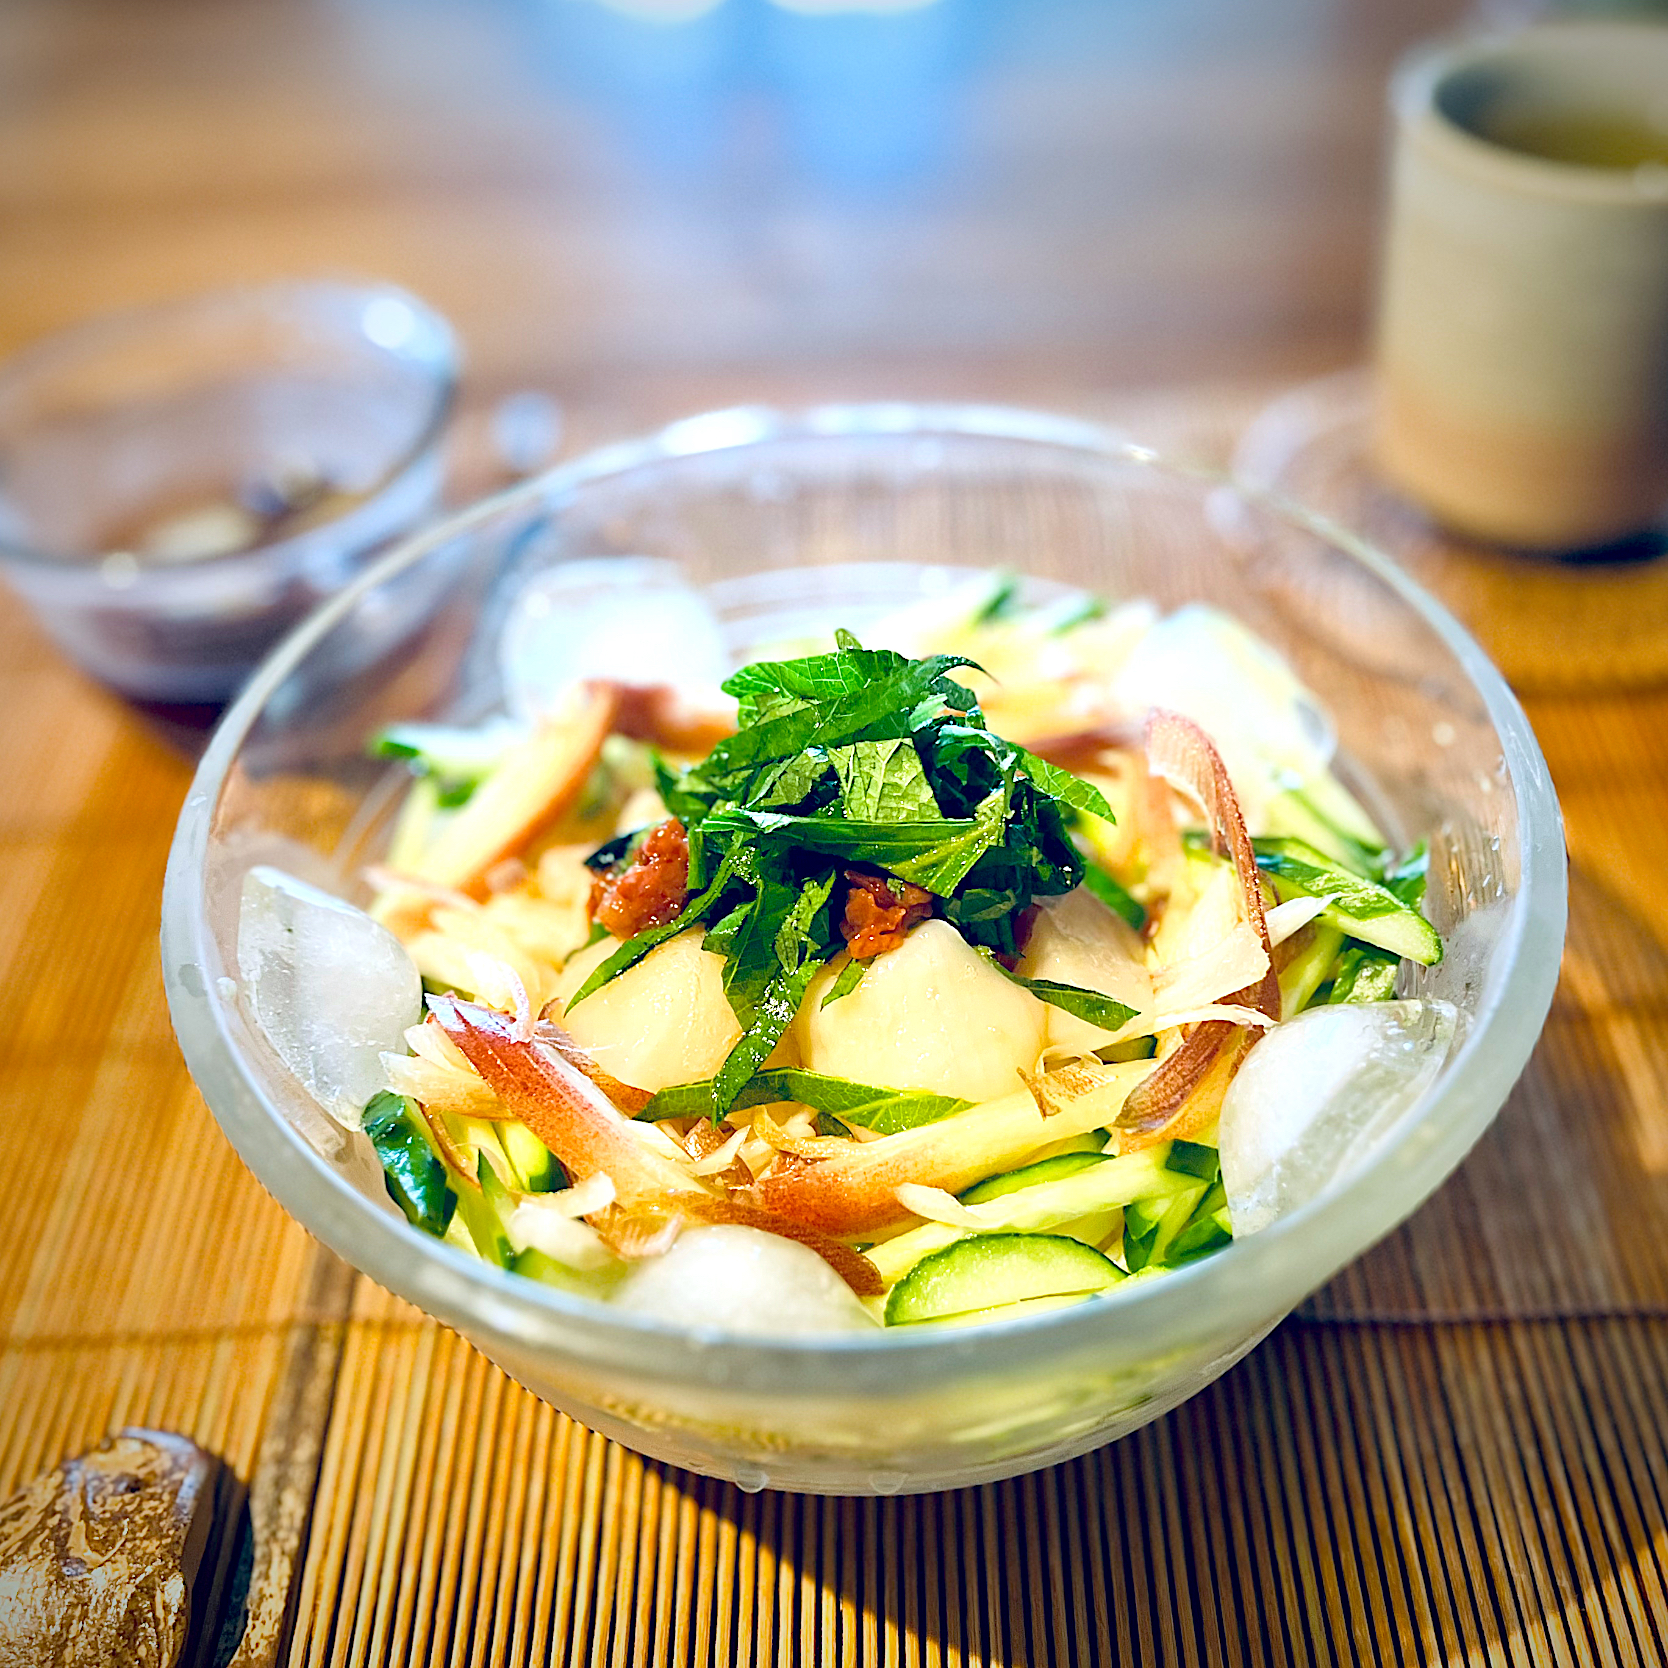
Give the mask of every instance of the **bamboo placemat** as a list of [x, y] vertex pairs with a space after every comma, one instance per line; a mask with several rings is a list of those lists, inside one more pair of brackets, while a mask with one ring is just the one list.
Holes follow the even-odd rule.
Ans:
[[[9, 718], [0, 824], [0, 1124], [9, 1138], [0, 1207], [0, 1493], [124, 1423], [190, 1433], [251, 1479], [260, 1550], [244, 1664], [839, 1664], [1653, 1662], [1668, 1660], [1668, 999], [1668, 691], [1536, 701], [1530, 710], [1561, 788], [1574, 867], [1570, 951], [1551, 1023], [1519, 1090], [1463, 1170], [1416, 1218], [1337, 1280], [1227, 1378], [1148, 1429], [1083, 1460], [1012, 1483], [922, 1499], [831, 1501], [742, 1492], [640, 1460], [540, 1405], [462, 1343], [338, 1265], [270, 1202], [238, 1163], [193, 1091], [169, 1035], [155, 950], [161, 870], [188, 769], [58, 661], [14, 606], [0, 613], [0, 696]], [[1252, 407], [1246, 396], [1191, 394], [1116, 408], [1138, 431], [1219, 446]]]

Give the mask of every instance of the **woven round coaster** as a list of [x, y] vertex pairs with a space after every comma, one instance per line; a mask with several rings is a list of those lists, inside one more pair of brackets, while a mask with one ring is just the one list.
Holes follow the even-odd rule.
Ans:
[[1234, 471], [1250, 485], [1277, 493], [1354, 530], [1391, 556], [1446, 605], [1471, 630], [1514, 686], [1525, 692], [1601, 691], [1668, 683], [1668, 524], [1620, 549], [1560, 557], [1513, 552], [1470, 543], [1445, 532], [1377, 477], [1371, 456], [1375, 393], [1369, 373], [1354, 369], [1301, 386], [1266, 406], [1247, 428], [1235, 452]]

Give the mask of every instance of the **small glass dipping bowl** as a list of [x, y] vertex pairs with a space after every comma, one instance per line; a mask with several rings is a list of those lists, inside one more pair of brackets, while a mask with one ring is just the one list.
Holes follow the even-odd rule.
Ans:
[[93, 676], [140, 704], [215, 707], [230, 697], [276, 640], [361, 569], [366, 556], [434, 509], [442, 482], [441, 440], [456, 384], [457, 355], [447, 322], [398, 288], [320, 282], [287, 283], [208, 295], [93, 320], [27, 347], [0, 366], [0, 570], [67, 654]]
[[[636, 1450], [743, 1485], [828, 1493], [921, 1491], [988, 1481], [1073, 1456], [1151, 1420], [1225, 1371], [1303, 1298], [1412, 1211], [1447, 1175], [1501, 1107], [1541, 1028], [1557, 975], [1566, 908], [1562, 825], [1543, 759], [1515, 698], [1469, 637], [1390, 562], [1305, 518], [1203, 475], [1164, 467], [1098, 428], [1058, 418], [988, 408], [861, 406], [790, 415], [719, 412], [560, 467], [411, 540], [306, 623], [261, 669], [212, 739], [180, 822], [163, 902], [163, 966], [181, 1047], [221, 1125], [257, 1176], [312, 1232], [372, 1278], [455, 1328], [541, 1397]], [[1449, 944], [1444, 962], [1409, 979], [1408, 993], [1444, 997], [1460, 1010], [1460, 1036], [1431, 1089], [1369, 1156], [1303, 1208], [1199, 1262], [1093, 1301], [983, 1328], [916, 1327], [820, 1340], [741, 1337], [644, 1320], [505, 1274], [410, 1228], [387, 1200], [367, 1145], [333, 1132], [257, 1030], [237, 983], [236, 931], [241, 877], [252, 863], [273, 862], [362, 901], [361, 865], [380, 856], [403, 782], [365, 754], [366, 736], [393, 718], [480, 719], [503, 700], [496, 642], [506, 600], [529, 575], [563, 559], [645, 555], [676, 561], [710, 596], [735, 655], [839, 623], [853, 628], [992, 566], [1018, 571], [1038, 600], [1065, 584], [1172, 606], [1203, 600], [1230, 610], [1277, 648], [1333, 714], [1342, 762], [1397, 839], [1432, 839], [1430, 914]], [[344, 678], [337, 649], [378, 612], [391, 585], [442, 560], [454, 563], [443, 609], [382, 662]]]

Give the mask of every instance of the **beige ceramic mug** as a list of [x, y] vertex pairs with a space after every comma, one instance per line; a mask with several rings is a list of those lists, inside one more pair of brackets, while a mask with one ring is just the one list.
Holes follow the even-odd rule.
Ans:
[[1379, 463], [1390, 480], [1455, 532], [1524, 549], [1575, 551], [1639, 534], [1668, 513], [1668, 24], [1598, 21], [1543, 24], [1511, 36], [1426, 50], [1404, 66], [1393, 87], [1396, 138], [1378, 328]]

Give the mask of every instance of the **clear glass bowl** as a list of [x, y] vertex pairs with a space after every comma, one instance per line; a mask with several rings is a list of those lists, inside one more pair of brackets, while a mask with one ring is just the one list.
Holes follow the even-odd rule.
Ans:
[[457, 347], [447, 322], [413, 297], [391, 286], [295, 281], [207, 294], [92, 320], [31, 345], [0, 365], [0, 573], [31, 606], [62, 649], [92, 674], [136, 702], [210, 705], [226, 701], [276, 641], [367, 565], [368, 556], [430, 514], [443, 484], [442, 442], [457, 379]]
[[[227, 1134], [258, 1177], [313, 1233], [372, 1278], [458, 1330], [536, 1394], [631, 1448], [745, 1486], [837, 1493], [917, 1491], [992, 1480], [1076, 1455], [1147, 1422], [1224, 1372], [1306, 1295], [1410, 1213], [1450, 1172], [1499, 1109], [1540, 1031], [1557, 975], [1566, 911], [1561, 819], [1540, 751], [1514, 696], [1463, 629], [1387, 561], [1342, 533], [1203, 474], [1171, 469], [1095, 427], [1027, 412], [859, 405], [790, 416], [747, 410], [712, 414], [558, 468], [409, 541], [295, 632], [268, 660], [213, 737], [181, 819], [167, 877], [162, 948], [174, 1021], [189, 1064]], [[1433, 839], [1430, 910], [1451, 949], [1409, 987], [1456, 1003], [1462, 1036], [1430, 1092], [1366, 1163], [1299, 1212], [1199, 1263], [1092, 1302], [1002, 1325], [777, 1342], [698, 1332], [636, 1319], [504, 1274], [408, 1227], [384, 1198], [375, 1165], [336, 1139], [256, 1030], [238, 992], [234, 938], [240, 880], [250, 862], [274, 860], [357, 898], [357, 868], [378, 854], [401, 783], [363, 753], [366, 734], [394, 717], [480, 718], [500, 701], [493, 633], [506, 595], [527, 573], [556, 560], [612, 555], [669, 557], [710, 588], [737, 650], [835, 619], [860, 630], [866, 618], [952, 582], [951, 568], [1005, 566], [1042, 591], [1062, 582], [1171, 606], [1202, 599], [1231, 610], [1278, 648], [1332, 711], [1345, 759], [1396, 833]], [[447, 605], [419, 626], [394, 599], [412, 575], [435, 571]]]

